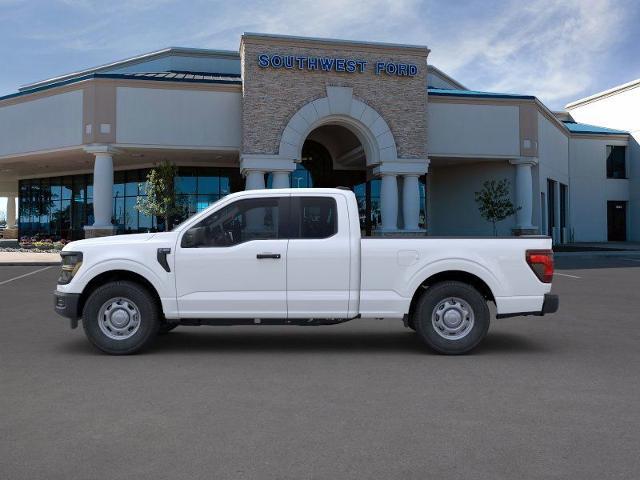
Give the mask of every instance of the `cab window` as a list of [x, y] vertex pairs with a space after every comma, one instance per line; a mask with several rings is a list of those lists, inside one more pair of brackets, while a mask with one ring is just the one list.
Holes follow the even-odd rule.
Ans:
[[293, 197], [296, 204], [294, 204], [294, 216], [298, 218], [296, 231], [292, 234], [292, 238], [309, 239], [321, 239], [330, 237], [337, 233], [337, 207], [335, 199], [331, 197]]
[[267, 197], [239, 200], [215, 212], [188, 230], [183, 236], [181, 244], [182, 248], [228, 247], [255, 240], [268, 240], [280, 238], [279, 234], [281, 218], [281, 204], [284, 199], [277, 197]]

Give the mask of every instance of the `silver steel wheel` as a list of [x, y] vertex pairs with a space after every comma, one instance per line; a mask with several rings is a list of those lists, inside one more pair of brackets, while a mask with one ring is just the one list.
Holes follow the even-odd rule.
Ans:
[[474, 325], [474, 313], [469, 303], [462, 299], [455, 297], [449, 297], [440, 301], [435, 307], [432, 314], [432, 324], [436, 332], [442, 337], [448, 340], [458, 340], [464, 338], [472, 329]]
[[127, 298], [117, 297], [106, 301], [99, 310], [98, 319], [98, 323], [101, 331], [108, 337], [115, 340], [125, 340], [133, 336], [139, 330], [141, 318], [140, 312], [136, 304]]

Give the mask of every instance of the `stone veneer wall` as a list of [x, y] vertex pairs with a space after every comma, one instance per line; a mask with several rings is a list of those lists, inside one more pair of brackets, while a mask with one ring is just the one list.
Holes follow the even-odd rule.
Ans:
[[[426, 159], [427, 58], [428, 50], [402, 47], [375, 47], [347, 42], [343, 44], [302, 41], [295, 39], [277, 40], [267, 37], [248, 37], [244, 36], [241, 45], [241, 56], [243, 81], [242, 154], [277, 154], [282, 133], [290, 118], [304, 105], [316, 99], [326, 97], [326, 86], [344, 86], [353, 88], [354, 97], [364, 102], [379, 113], [387, 122], [395, 139], [399, 158]], [[350, 73], [285, 69], [261, 68], [258, 64], [258, 55], [263, 53], [287, 55], [360, 59], [368, 62], [365, 73]], [[416, 64], [419, 72], [413, 77], [390, 76], [384, 73], [375, 75], [375, 65], [377, 61]]]

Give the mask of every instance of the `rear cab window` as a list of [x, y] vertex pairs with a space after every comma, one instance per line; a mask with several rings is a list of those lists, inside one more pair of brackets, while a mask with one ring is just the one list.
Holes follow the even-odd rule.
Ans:
[[292, 196], [292, 203], [291, 216], [292, 220], [291, 225], [290, 238], [294, 239], [321, 239], [328, 238], [336, 234], [338, 226], [337, 217], [337, 205], [334, 197], [318, 196]]

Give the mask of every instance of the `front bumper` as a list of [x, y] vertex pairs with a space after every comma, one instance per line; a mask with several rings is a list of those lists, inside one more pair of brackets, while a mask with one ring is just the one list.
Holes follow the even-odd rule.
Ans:
[[80, 294], [74, 293], [68, 293], [57, 291], [54, 291], [54, 308], [56, 313], [71, 320], [71, 328], [76, 328], [78, 325], [78, 321], [80, 317], [79, 306]]

